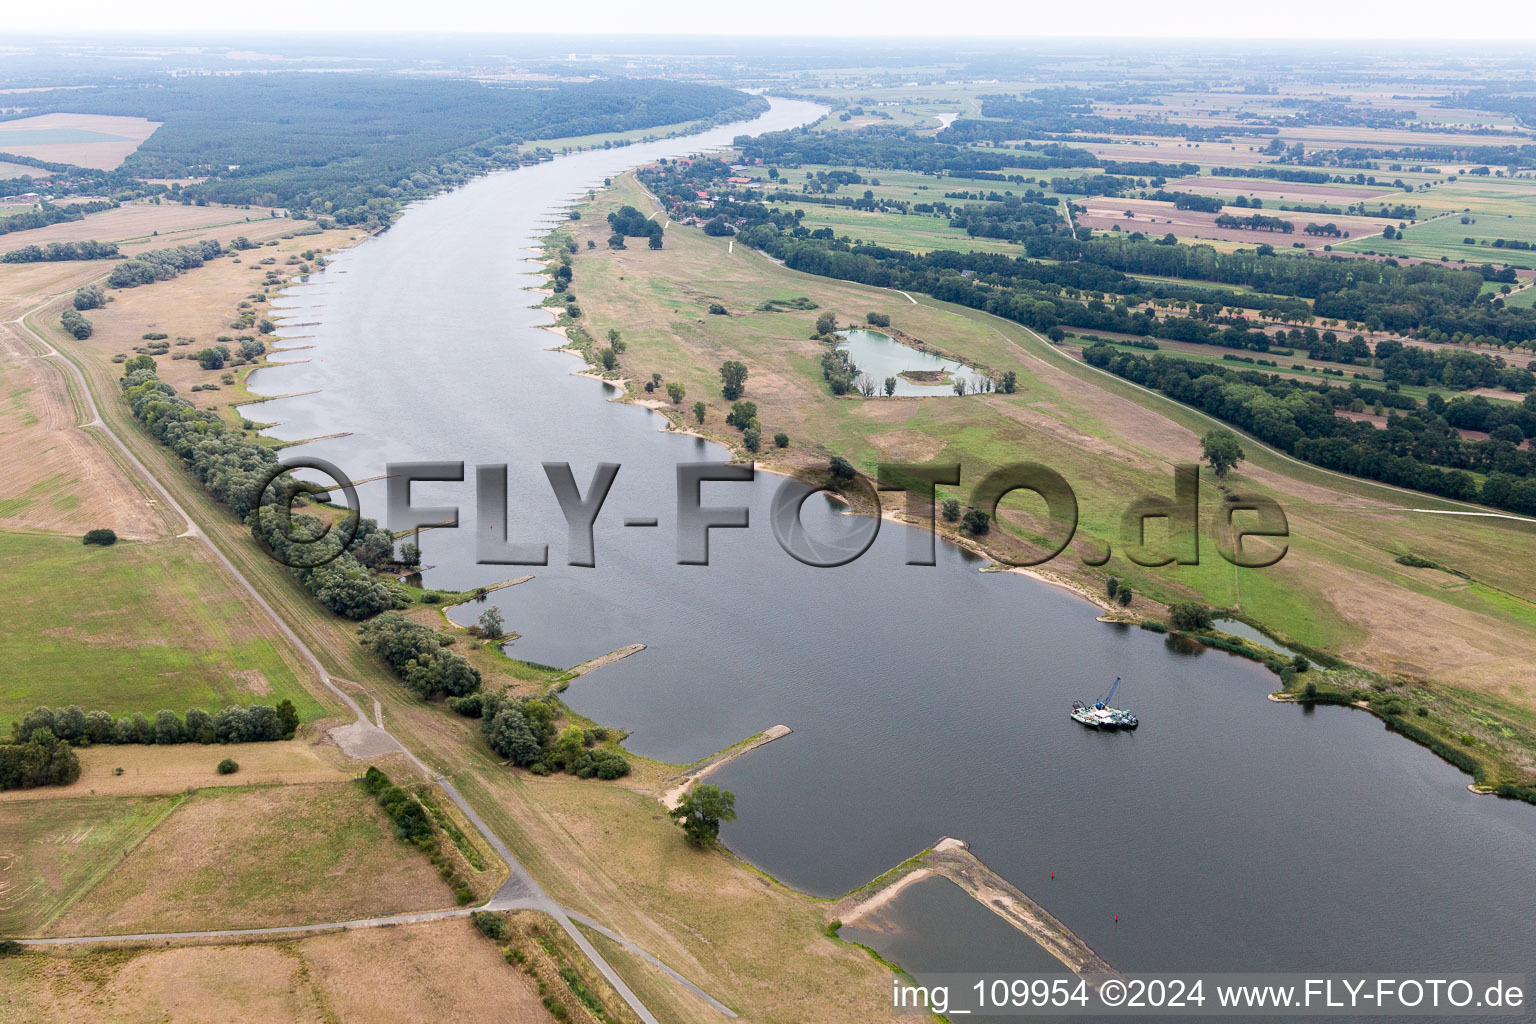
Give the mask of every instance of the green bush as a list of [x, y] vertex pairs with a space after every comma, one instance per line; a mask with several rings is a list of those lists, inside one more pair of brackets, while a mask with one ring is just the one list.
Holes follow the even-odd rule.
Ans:
[[510, 936], [505, 923], [500, 915], [492, 912], [484, 911], [475, 911], [470, 916], [471, 921], [482, 935], [497, 942], [506, 942]]
[[86, 532], [83, 537], [83, 544], [88, 545], [94, 545], [109, 546], [116, 543], [118, 537], [111, 528], [98, 528]]
[[229, 775], [238, 771], [239, 765], [232, 759], [226, 758], [218, 763], [216, 770], [219, 775]]
[[1213, 623], [1212, 611], [1202, 604], [1191, 602], [1177, 602], [1170, 608], [1170, 622], [1173, 628], [1180, 630], [1197, 631], [1211, 628]]

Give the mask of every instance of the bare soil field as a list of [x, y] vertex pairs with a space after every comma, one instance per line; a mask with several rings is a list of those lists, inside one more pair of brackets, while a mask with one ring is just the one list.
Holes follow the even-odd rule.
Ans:
[[[193, 794], [49, 930], [56, 936], [255, 927], [335, 921], [454, 906], [454, 896], [422, 852], [394, 837], [392, 826], [376, 802], [352, 782], [235, 789], [206, 789]], [[238, 759], [240, 748], [229, 750]]]
[[[1150, 200], [1094, 197], [1083, 202], [1088, 212], [1075, 215], [1076, 224], [1100, 230], [1110, 230], [1117, 224], [1123, 232], [1141, 231], [1158, 236], [1171, 232], [1184, 239], [1217, 239], [1288, 247], [1294, 242], [1304, 242], [1308, 248], [1316, 248], [1340, 239], [1330, 236], [1305, 234], [1304, 227], [1310, 223], [1333, 223], [1353, 236], [1379, 232], [1380, 225], [1388, 222], [1376, 218], [1289, 212], [1266, 208], [1258, 211], [1230, 208], [1218, 213], [1177, 209], [1174, 204]], [[1296, 227], [1290, 235], [1283, 232], [1220, 227], [1215, 224], [1215, 219], [1225, 213], [1243, 216], [1253, 212], [1288, 220]], [[1134, 217], [1125, 217], [1127, 210], [1135, 213]]]
[[1201, 176], [1171, 181], [1164, 187], [1168, 190], [1217, 195], [1240, 195], [1257, 196], [1267, 201], [1273, 198], [1297, 202], [1347, 205], [1352, 202], [1404, 195], [1400, 190], [1389, 187], [1337, 185], [1320, 185], [1264, 179], [1215, 176]]
[[456, 920], [326, 935], [286, 942], [94, 951], [54, 951], [0, 959], [0, 1024], [28, 1024], [40, 1020], [88, 1020], [124, 1024], [154, 1021], [170, 1024], [253, 1024], [325, 1021], [335, 1024], [416, 1024], [423, 1021], [471, 1020], [491, 1024], [538, 1024], [552, 1019], [541, 1003], [535, 980], [503, 960], [492, 943], [480, 936], [466, 920]]
[[[189, 789], [347, 781], [357, 773], [355, 768], [345, 763], [338, 749], [323, 741], [323, 731], [317, 725], [308, 738], [233, 746], [182, 744], [173, 746], [107, 745], [82, 748], [77, 751], [82, 770], [80, 780], [66, 787], [49, 787], [45, 792], [48, 799], [106, 796], [130, 796], [186, 793]], [[39, 790], [9, 790], [0, 793], [0, 804], [39, 798]], [[214, 768], [223, 757], [234, 757], [241, 767], [234, 775], [219, 775]]]
[[136, 117], [64, 113], [51, 113], [0, 123], [0, 151], [48, 161], [109, 170], [117, 167], [159, 128], [159, 123]]
[[[118, 243], [121, 250], [129, 255], [148, 249], [164, 248], [186, 241], [190, 231], [195, 238], [216, 237], [225, 240], [243, 234], [255, 238], [255, 226], [268, 224], [272, 220], [265, 212], [218, 206], [184, 206], [178, 203], [134, 202], [72, 221], [0, 236], [0, 250], [8, 251], [53, 242], [92, 240]], [[285, 230], [292, 230], [295, 222], [279, 219]], [[99, 264], [102, 271], [110, 270], [110, 261]], [[240, 230], [215, 230], [232, 226], [238, 226]]]

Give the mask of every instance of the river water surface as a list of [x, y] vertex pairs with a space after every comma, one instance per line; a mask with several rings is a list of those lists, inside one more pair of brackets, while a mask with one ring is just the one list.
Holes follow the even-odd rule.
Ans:
[[[767, 525], [776, 477], [703, 486], [705, 504], [750, 507], [749, 529], [712, 531], [710, 566], [677, 566], [675, 465], [728, 458], [720, 447], [662, 431], [658, 414], [617, 402], [554, 345], [526, 289], [540, 283], [526, 250], [585, 188], [638, 163], [809, 121], [821, 108], [780, 99], [759, 121], [694, 137], [586, 153], [486, 178], [413, 208], [388, 232], [344, 253], [278, 305], [307, 361], [260, 371], [252, 384], [264, 394], [319, 393], [248, 408], [285, 440], [351, 432], [301, 449], [367, 479], [395, 460], [464, 460], [467, 482], [417, 485], [416, 504], [459, 506], [463, 528], [424, 535], [428, 583], [463, 588], [532, 571], [535, 580], [496, 594], [519, 657], [564, 667], [635, 641], [649, 649], [578, 680], [565, 696], [581, 713], [634, 732], [627, 745], [640, 754], [686, 763], [779, 722], [795, 733], [721, 769], [714, 780], [735, 791], [741, 819], [723, 832], [729, 846], [787, 883], [824, 896], [849, 890], [945, 835], [958, 836], [1122, 970], [1522, 970], [1536, 955], [1536, 808], [1469, 794], [1466, 777], [1360, 712], [1269, 704], [1275, 679], [1260, 666], [1216, 651], [1190, 655], [1149, 632], [1096, 622], [1096, 609], [1073, 595], [1015, 574], [983, 573], [974, 557], [941, 544], [936, 567], [905, 566], [904, 528], [887, 524], [867, 555], [839, 569], [809, 569], [781, 551]], [[997, 958], [993, 931], [963, 925], [979, 909], [927, 882], [894, 905], [931, 924], [900, 953], [916, 970]], [[474, 565], [474, 464], [509, 463], [511, 536], [549, 544], [551, 566], [531, 568]], [[596, 568], [567, 567], [566, 531], [540, 462], [569, 461], [583, 490], [598, 461], [623, 465], [596, 527]], [[1115, 701], [1141, 716], [1136, 734], [1089, 733], [1068, 720], [1070, 700], [1098, 698], [1117, 675], [1125, 680]], [[817, 499], [805, 505], [811, 532], [833, 535], [847, 522]], [[382, 488], [363, 486], [364, 513], [384, 519]], [[624, 517], [657, 517], [657, 528], [623, 527]]]

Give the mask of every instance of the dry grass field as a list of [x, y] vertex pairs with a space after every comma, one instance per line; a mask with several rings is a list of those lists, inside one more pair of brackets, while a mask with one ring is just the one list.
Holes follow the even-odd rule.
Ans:
[[49, 113], [0, 123], [0, 151], [47, 161], [108, 170], [117, 167], [159, 128], [159, 123], [136, 117], [64, 113]]
[[[85, 935], [155, 931], [186, 931], [339, 921], [454, 906], [452, 893], [425, 856], [412, 845], [397, 840], [383, 811], [357, 784], [345, 782], [199, 791], [188, 798], [49, 930], [56, 935]], [[240, 758], [242, 747], [206, 752]]]
[[[76, 343], [76, 350], [110, 367], [114, 355], [134, 356], [146, 333], [166, 333], [173, 344], [169, 354], [157, 357], [157, 374], [185, 398], [202, 407], [219, 411], [232, 425], [240, 422], [233, 408], [253, 398], [242, 385], [253, 364], [217, 371], [201, 369], [190, 355], [224, 337], [259, 334], [254, 328], [236, 329], [229, 326], [239, 312], [238, 303], [249, 300], [258, 317], [282, 318], [249, 296], [276, 289], [263, 284], [267, 271], [276, 271], [285, 281], [298, 271], [300, 254], [311, 251], [323, 254], [350, 243], [354, 233], [339, 229], [310, 235], [294, 235], [295, 223], [285, 219], [259, 218], [249, 223], [239, 221], [186, 231], [167, 240], [164, 232], [157, 242], [161, 246], [214, 237], [225, 243], [242, 234], [253, 241], [277, 243], [223, 257], [171, 279], [128, 289], [109, 289], [110, 302], [107, 307], [89, 312], [94, 331], [90, 339]], [[233, 372], [238, 377], [234, 386], [221, 382], [225, 374]], [[193, 384], [217, 386], [194, 394]]]
[[[155, 203], [140, 201], [88, 215], [82, 219], [0, 235], [0, 251], [10, 251], [29, 245], [46, 245], [51, 242], [93, 240], [118, 243], [122, 252], [129, 255], [148, 249], [162, 248], [205, 237], [216, 237], [226, 240], [240, 234], [253, 235], [252, 222], [264, 224], [271, 220], [265, 212], [214, 206], [184, 206], [178, 203]], [[102, 263], [97, 269], [102, 272], [110, 269], [111, 263]], [[283, 220], [284, 230], [292, 230], [292, 222]], [[231, 226], [239, 226], [240, 230], [220, 231]]]
[[[175, 746], [107, 745], [82, 748], [77, 751], [82, 770], [80, 779], [68, 786], [44, 790], [49, 799], [183, 794], [192, 789], [347, 781], [356, 775], [355, 763], [348, 763], [339, 750], [315, 730], [315, 734], [293, 740], [244, 744], [234, 748], [187, 743]], [[37, 790], [11, 790], [0, 792], [0, 803], [36, 800], [41, 796]], [[236, 757], [241, 770], [234, 775], [218, 775], [214, 768], [226, 755]]]
[[418, 1024], [425, 1021], [473, 1021], [488, 1024], [535, 1024], [554, 1020], [542, 1006], [535, 980], [503, 959], [465, 920], [449, 921], [324, 935], [286, 942], [91, 951], [69, 950], [0, 959], [0, 1024], [28, 1024], [40, 1020], [89, 1020], [112, 1024], [212, 1024], [291, 1024], [321, 1020], [333, 1024]]

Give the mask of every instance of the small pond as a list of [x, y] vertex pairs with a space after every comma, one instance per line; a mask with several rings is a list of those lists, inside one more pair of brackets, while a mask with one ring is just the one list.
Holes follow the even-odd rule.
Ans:
[[[966, 379], [968, 391], [974, 390], [986, 375], [969, 366], [899, 342], [886, 334], [866, 329], [853, 329], [839, 332], [841, 340], [837, 347], [847, 352], [859, 371], [871, 378], [882, 393], [885, 380], [890, 377], [896, 378], [895, 396], [954, 396], [953, 383], [956, 378]], [[921, 382], [902, 376], [905, 371], [934, 375], [931, 383]]]

